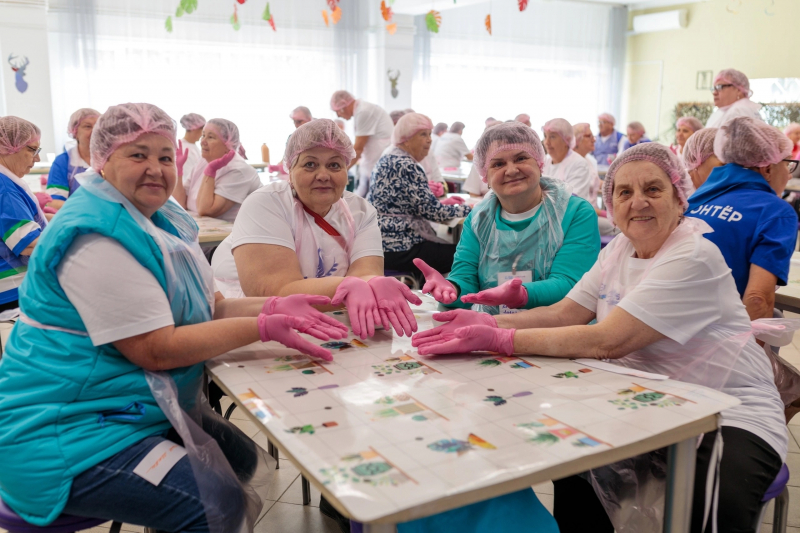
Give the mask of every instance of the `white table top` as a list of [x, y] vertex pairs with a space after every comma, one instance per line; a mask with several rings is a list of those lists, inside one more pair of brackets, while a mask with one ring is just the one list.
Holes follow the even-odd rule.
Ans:
[[[606, 372], [564, 359], [489, 355], [451, 356], [430, 359], [419, 356], [408, 338], [382, 331], [362, 342], [351, 337], [330, 363], [320, 363], [275, 343], [255, 343], [207, 362], [208, 373], [262, 426], [271, 442], [279, 447], [342, 513], [362, 522], [397, 523], [434, 514], [524, 488], [538, 482], [563, 477], [672, 444], [716, 428], [715, 414], [739, 402], [734, 398], [709, 389], [671, 380], [657, 381]], [[435, 301], [426, 296], [422, 307], [415, 310], [420, 330], [431, 328]], [[337, 317], [346, 322], [346, 315], [340, 311]]]
[[776, 307], [796, 312], [800, 312], [800, 253], [795, 252], [791, 260], [789, 278], [786, 286], [778, 287], [776, 291]]
[[218, 243], [225, 239], [232, 231], [233, 227], [233, 223], [219, 219], [204, 216], [200, 216], [196, 213], [190, 212], [190, 214], [199, 227], [199, 240], [200, 244]]

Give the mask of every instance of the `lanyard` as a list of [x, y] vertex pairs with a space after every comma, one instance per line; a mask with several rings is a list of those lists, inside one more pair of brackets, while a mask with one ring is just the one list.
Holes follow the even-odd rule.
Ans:
[[320, 215], [310, 209], [304, 204], [300, 202], [305, 212], [311, 215], [317, 225], [327, 234], [332, 237], [340, 245], [342, 249], [346, 250], [346, 241], [336, 229]]

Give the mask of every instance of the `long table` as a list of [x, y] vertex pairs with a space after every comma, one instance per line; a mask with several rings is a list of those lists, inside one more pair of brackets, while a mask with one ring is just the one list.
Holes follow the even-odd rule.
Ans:
[[[394, 532], [395, 524], [443, 512], [664, 447], [670, 447], [664, 531], [673, 533], [689, 531], [697, 435], [717, 429], [716, 415], [739, 401], [716, 391], [672, 380], [654, 380], [608, 372], [593, 363], [551, 358], [487, 354], [421, 358], [408, 339], [382, 330], [366, 341], [353, 338], [324, 344], [334, 350], [334, 363], [320, 362], [273, 342], [257, 343], [225, 354], [207, 363], [207, 373], [342, 514], [365, 524], [365, 532]], [[423, 305], [414, 310], [421, 331], [432, 327], [436, 302], [426, 295]], [[339, 311], [333, 315], [347, 324], [346, 313]]]
[[800, 314], [800, 253], [795, 252], [791, 260], [789, 277], [787, 285], [782, 287], [777, 288], [775, 296], [775, 307], [781, 310]]
[[211, 217], [201, 216], [196, 213], [189, 212], [199, 227], [199, 243], [205, 247], [218, 246], [232, 231], [233, 227], [233, 223]]

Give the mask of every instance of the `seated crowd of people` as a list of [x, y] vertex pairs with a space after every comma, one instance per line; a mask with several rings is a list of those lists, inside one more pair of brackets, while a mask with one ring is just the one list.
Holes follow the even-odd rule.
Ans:
[[[638, 121], [617, 132], [613, 115], [601, 114], [596, 136], [589, 125], [555, 118], [543, 124], [541, 138], [525, 113], [505, 122], [490, 118], [472, 150], [463, 140], [464, 123], [443, 124], [410, 109], [390, 113], [345, 91], [334, 92], [330, 107], [340, 119], [355, 121], [353, 141], [339, 121], [313, 117], [305, 106], [290, 113], [296, 129], [286, 143], [277, 179], [265, 184], [247, 160], [236, 124], [189, 113], [179, 120], [186, 133], [179, 141], [176, 122], [156, 105], [123, 103], [101, 112], [81, 108], [70, 117], [67, 131], [77, 142], [53, 162], [44, 193], [34, 193], [24, 178], [38, 161], [43, 132], [33, 123], [13, 115], [0, 118], [0, 311], [19, 308], [20, 315], [0, 360], [0, 499], [30, 524], [45, 526], [63, 513], [125, 522], [171, 532], [236, 531], [254, 517], [249, 483], [260, 475], [261, 449], [240, 430], [201, 406], [203, 362], [253, 342], [274, 341], [327, 362], [334, 356], [299, 333], [324, 340], [374, 336], [377, 326], [409, 338], [421, 356], [476, 352], [598, 359], [720, 390], [741, 401], [721, 414], [720, 428], [698, 440], [691, 532], [749, 532], [764, 494], [788, 456], [787, 422], [800, 408], [800, 373], [783, 367], [788, 378], [776, 383], [774, 348], [756, 341], [757, 320], [775, 316], [775, 287], [787, 284], [798, 231], [797, 214], [782, 197], [800, 155], [800, 124], [781, 131], [761, 120], [744, 74], [728, 68], [713, 81], [716, 110], [705, 127], [694, 117], [679, 118], [673, 147], [651, 141]], [[623, 520], [602, 505], [603, 478], [590, 472], [556, 481], [552, 516], [530, 488], [464, 508], [398, 525], [399, 532], [476, 531], [476, 523], [498, 523], [496, 531], [613, 532]], [[193, 468], [191, 451], [156, 485], [132, 474], [143, 457], [165, 442], [199, 443], [212, 438], [222, 451], [203, 469]], [[419, 332], [412, 306], [422, 301], [395, 273], [410, 273], [440, 305], [437, 328]], [[192, 214], [233, 222], [233, 232], [214, 250], [201, 248]], [[463, 188], [471, 197], [449, 195], [443, 175], [466, 161], [473, 163]], [[435, 225], [463, 218], [460, 240], [448, 243]], [[718, 460], [717, 501], [708, 516], [707, 477]], [[323, 498], [319, 507], [348, 531], [349, 522]], [[346, 308], [350, 328], [324, 312]], [[347, 191], [350, 168], [357, 169], [355, 192]], [[209, 389], [212, 404], [223, 393]]]

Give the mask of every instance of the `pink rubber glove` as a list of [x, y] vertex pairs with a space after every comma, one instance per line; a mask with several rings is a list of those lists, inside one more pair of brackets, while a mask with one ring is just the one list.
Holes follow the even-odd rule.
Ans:
[[442, 205], [461, 205], [465, 203], [465, 201], [463, 198], [456, 196], [452, 196], [454, 197], [449, 197], [441, 200]]
[[330, 297], [318, 295], [295, 294], [285, 297], [270, 297], [266, 299], [261, 312], [267, 315], [279, 314], [305, 318], [313, 323], [313, 329], [321, 335], [325, 335], [333, 339], [342, 339], [348, 336], [348, 329], [344, 324], [312, 307], [314, 305], [331, 305]]
[[285, 170], [282, 163], [276, 165], [270, 164], [268, 167], [268, 171], [271, 172], [276, 172], [280, 174], [285, 174]]
[[176, 160], [177, 176], [181, 179], [183, 176], [183, 172], [184, 166], [188, 158], [188, 154], [189, 150], [188, 147], [184, 149], [181, 141], [179, 139], [178, 145], [178, 149], [176, 152], [175, 162]]
[[408, 302], [418, 305], [422, 305], [422, 300], [413, 293], [409, 287], [395, 278], [389, 277], [374, 277], [369, 280], [368, 284], [371, 288], [378, 306], [380, 318], [385, 330], [389, 332], [392, 326], [396, 333], [401, 336], [405, 335], [410, 337], [418, 328], [413, 312], [409, 307]]
[[53, 199], [49, 194], [41, 192], [34, 193], [40, 208], [45, 209], [47, 203], [51, 202]]
[[325, 335], [320, 335], [314, 328], [314, 323], [304, 318], [284, 315], [271, 315], [259, 314], [258, 319], [258, 327], [262, 342], [276, 341], [287, 347], [295, 349], [313, 357], [329, 361], [333, 360], [331, 352], [306, 340], [299, 336], [295, 329], [323, 340], [330, 339]]
[[495, 352], [506, 355], [514, 355], [513, 340], [516, 329], [500, 329], [482, 325], [463, 327], [455, 330], [452, 339], [443, 343], [430, 343], [418, 348], [418, 354], [423, 355], [432, 355], [466, 353], [477, 351], [484, 351]]
[[414, 265], [422, 272], [425, 277], [426, 281], [423, 287], [422, 292], [433, 296], [436, 301], [445, 304], [450, 304], [456, 300], [458, 292], [454, 286], [449, 282], [437, 271], [425, 263], [422, 259], [417, 258], [413, 260]]
[[444, 187], [442, 183], [434, 181], [428, 181], [429, 187], [434, 195], [438, 198], [444, 196]]
[[434, 320], [445, 323], [434, 328], [415, 334], [412, 338], [412, 346], [418, 348], [425, 346], [439, 344], [452, 340], [456, 330], [463, 327], [477, 325], [488, 326], [494, 328], [498, 328], [496, 320], [493, 316], [488, 314], [464, 309], [457, 309], [432, 315]]
[[514, 278], [494, 288], [485, 290], [475, 294], [469, 294], [462, 297], [461, 301], [465, 303], [488, 305], [489, 306], [498, 306], [503, 304], [514, 309], [524, 307], [528, 301], [528, 294], [526, 289], [519, 278]]
[[225, 166], [232, 160], [236, 153], [232, 150], [220, 158], [210, 162], [206, 167], [203, 175], [215, 178], [217, 171]]
[[347, 309], [354, 334], [364, 339], [374, 336], [374, 325], [381, 322], [378, 306], [372, 289], [368, 283], [358, 277], [345, 277], [337, 289], [331, 302], [332, 306], [344, 304]]

